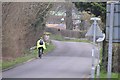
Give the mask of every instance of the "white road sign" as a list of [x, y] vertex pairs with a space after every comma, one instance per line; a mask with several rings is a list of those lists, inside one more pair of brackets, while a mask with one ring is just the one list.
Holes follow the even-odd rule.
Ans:
[[[85, 36], [94, 36], [94, 24], [92, 24], [90, 28], [86, 34]], [[101, 30], [98, 25], [97, 23], [96, 28], [96, 36], [99, 37], [103, 37], [103, 34]]]

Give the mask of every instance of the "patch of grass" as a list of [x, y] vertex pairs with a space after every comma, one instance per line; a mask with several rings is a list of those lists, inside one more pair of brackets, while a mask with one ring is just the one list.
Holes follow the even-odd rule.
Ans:
[[90, 41], [86, 40], [75, 39], [71, 39], [69, 40], [63, 40], [65, 41], [76, 42], [86, 42], [90, 43]]
[[34, 57], [34, 54], [28, 54], [30, 55], [25, 55], [21, 57], [19, 57], [13, 60], [9, 61], [3, 61], [2, 64], [2, 69], [5, 69], [15, 65], [18, 64], [22, 63]]
[[51, 43], [45, 47], [47, 47], [47, 49], [43, 52], [47, 53], [54, 50], [55, 48], [55, 46]]
[[[100, 78], [107, 78], [107, 72], [106, 72], [102, 70], [101, 70], [100, 74]], [[111, 77], [112, 76], [111, 78], [118, 78], [118, 73], [112, 73]], [[119, 73], [119, 75], [120, 75], [120, 74]]]
[[90, 41], [86, 40], [74, 39], [70, 38], [72, 39], [65, 39], [63, 36], [59, 35], [51, 35], [50, 38], [54, 40], [63, 41], [76, 42], [89, 42], [90, 44]]
[[[27, 61], [33, 58], [36, 58], [38, 56], [38, 52], [36, 48], [35, 50], [32, 50], [32, 51], [28, 53], [23, 56], [17, 58], [13, 60], [7, 61], [3, 61], [2, 64], [2, 70], [5, 69], [6, 69], [13, 66]], [[43, 52], [47, 53], [53, 50], [55, 47], [53, 44], [51, 44], [47, 46], [47, 49]], [[28, 52], [28, 51], [27, 50], [27, 52]]]
[[102, 62], [102, 50], [104, 49], [100, 48], [100, 62]]
[[[102, 64], [101, 62], [100, 64], [101, 69], [100, 72], [100, 78], [107, 78], [107, 73], [104, 69], [102, 65]], [[120, 74], [116, 73], [112, 73], [111, 76], [111, 78], [119, 78], [118, 75], [120, 75]], [[102, 52], [103, 48], [101, 46], [100, 51], [100, 61], [102, 62]], [[96, 74], [95, 73], [95, 75], [96, 75]]]
[[59, 35], [50, 35], [50, 38], [54, 40], [63, 41], [65, 40], [63, 36]]
[[0, 72], [2, 69], [2, 60], [0, 60]]
[[[100, 74], [100, 78], [107, 78], [107, 73], [101, 66]], [[112, 71], [111, 78], [119, 78], [120, 73], [113, 73]], [[96, 73], [95, 76], [96, 78]]]

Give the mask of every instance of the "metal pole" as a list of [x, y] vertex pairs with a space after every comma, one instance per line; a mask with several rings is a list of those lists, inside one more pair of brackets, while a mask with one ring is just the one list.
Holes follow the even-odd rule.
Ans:
[[91, 74], [91, 78], [94, 80], [95, 69], [94, 64], [94, 47], [92, 50], [92, 69]]
[[[94, 79], [95, 69], [94, 63], [95, 57], [95, 49], [93, 45], [92, 54], [92, 69], [91, 74], [91, 78], [94, 80], [93, 77]], [[93, 32], [94, 30], [93, 35], [93, 44], [95, 44], [96, 40], [96, 27], [97, 23], [95, 19], [94, 21], [94, 25], [93, 23], [94, 28]]]
[[96, 41], [96, 30], [97, 22], [98, 21], [94, 20], [94, 31], [93, 35], [94, 33], [93, 40], [94, 45]]
[[114, 3], [111, 3], [110, 16], [110, 23], [109, 36], [109, 41], [108, 54], [108, 67], [107, 71], [108, 69], [108, 75], [107, 73], [108, 78], [111, 78], [111, 73], [112, 59], [112, 44], [113, 30], [113, 26], [114, 12]]
[[99, 66], [100, 62], [100, 43], [98, 43], [98, 62], [97, 69], [97, 73], [96, 77], [99, 78], [100, 76], [100, 64]]
[[[2, 66], [2, 2], [0, 0], [0, 66]], [[0, 79], [2, 80], [2, 67], [0, 67]]]

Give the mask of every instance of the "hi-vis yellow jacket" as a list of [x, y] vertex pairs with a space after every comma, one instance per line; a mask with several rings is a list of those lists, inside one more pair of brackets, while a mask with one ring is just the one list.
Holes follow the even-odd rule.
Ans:
[[43, 45], [38, 44], [40, 43], [40, 40], [38, 40], [37, 43], [37, 50], [39, 47], [43, 47], [43, 49], [46, 49], [45, 42], [43, 40]]

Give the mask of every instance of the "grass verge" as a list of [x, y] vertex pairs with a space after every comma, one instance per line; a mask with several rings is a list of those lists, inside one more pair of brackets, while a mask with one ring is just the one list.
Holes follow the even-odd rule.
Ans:
[[55, 48], [55, 47], [52, 43], [46, 46], [48, 48], [44, 51], [45, 53], [46, 54], [54, 50]]
[[2, 69], [2, 60], [0, 60], [0, 72]]
[[[100, 74], [100, 78], [107, 78], [107, 72], [106, 72], [102, 70], [101, 70]], [[111, 78], [118, 78], [118, 73], [112, 73], [111, 76]]]
[[75, 42], [89, 42], [87, 43], [91, 42], [87, 40], [82, 40], [75, 38], [71, 39], [73, 38], [65, 39], [63, 36], [59, 35], [51, 35], [51, 37], [50, 35], [51, 39], [60, 41], [64, 41]]
[[[103, 63], [100, 63], [101, 70], [100, 71], [100, 78], [107, 78], [107, 73], [104, 69], [101, 64]], [[112, 71], [111, 78], [119, 78], [120, 74], [118, 73], [113, 73]], [[100, 48], [100, 62], [102, 62], [102, 50], [104, 49]], [[95, 73], [95, 75], [96, 75], [96, 74]]]
[[75, 42], [85, 42], [90, 43], [90, 41], [86, 40], [75, 39], [71, 39], [69, 40], [65, 40], [63, 41]]
[[65, 40], [63, 36], [59, 35], [50, 35], [50, 38], [54, 40], [63, 41]]
[[[33, 50], [28, 52], [30, 53], [28, 53], [23, 56], [17, 58], [13, 60], [7, 61], [3, 61], [2, 64], [2, 70], [4, 70], [14, 66], [18, 64], [20, 64], [29, 60], [37, 57], [38, 55], [37, 51], [38, 53], [37, 49]], [[52, 43], [48, 45], [46, 50], [43, 52], [47, 53], [55, 49], [55, 47]]]
[[28, 54], [17, 58], [13, 60], [7, 61], [3, 61], [2, 64], [2, 70], [9, 68], [13, 66], [24, 62], [32, 58], [34, 58], [34, 54]]
[[[101, 67], [100, 74], [100, 78], [107, 78], [107, 72], [102, 68]], [[112, 71], [111, 76], [111, 78], [115, 78], [115, 79], [119, 78], [120, 73], [119, 75], [119, 73], [113, 73]], [[96, 78], [96, 73], [95, 76]]]

